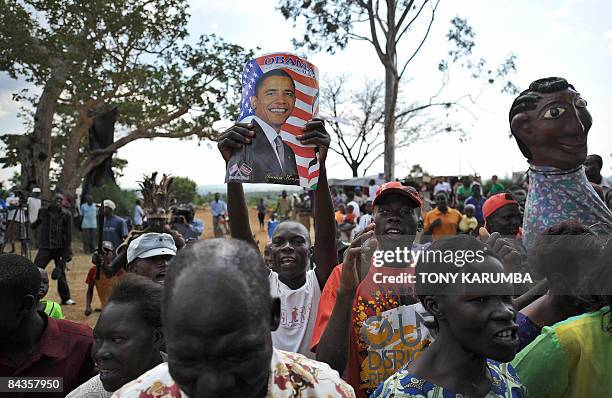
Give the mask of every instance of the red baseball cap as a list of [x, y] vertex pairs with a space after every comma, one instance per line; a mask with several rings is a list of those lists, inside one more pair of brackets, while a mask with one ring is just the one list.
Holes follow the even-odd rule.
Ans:
[[373, 201], [373, 205], [375, 205], [384, 197], [389, 194], [396, 193], [405, 196], [413, 202], [419, 209], [422, 205], [422, 201], [417, 191], [413, 187], [409, 186], [403, 186], [399, 181], [394, 181], [385, 183], [379, 186], [377, 190]]
[[502, 207], [509, 204], [514, 204], [519, 205], [512, 195], [508, 193], [499, 193], [494, 195], [487, 199], [483, 205], [482, 209], [485, 220], [491, 215], [493, 214]]

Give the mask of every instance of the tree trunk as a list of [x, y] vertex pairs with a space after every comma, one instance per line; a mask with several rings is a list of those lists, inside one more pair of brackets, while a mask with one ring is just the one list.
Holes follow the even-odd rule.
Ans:
[[352, 172], [352, 176], [354, 177], [358, 177], [358, 169], [359, 165], [352, 164], [354, 165], [350, 165]]
[[23, 159], [25, 164], [22, 163], [22, 188], [30, 191], [35, 185], [41, 189], [43, 198], [50, 199], [50, 164], [52, 157], [51, 139], [53, 124], [53, 119], [58, 100], [66, 82], [66, 67], [58, 60], [53, 60], [51, 72], [49, 79], [46, 83], [37, 105], [34, 120], [34, 126], [26, 152]]
[[58, 188], [60, 188], [64, 194], [70, 195], [74, 195], [84, 176], [81, 163], [82, 158], [80, 151], [83, 138], [87, 133], [94, 120], [87, 115], [87, 110], [80, 110], [77, 125], [73, 128], [69, 135], [63, 161], [62, 169], [58, 183]]
[[395, 177], [395, 112], [397, 100], [399, 80], [394, 69], [386, 66], [385, 69], [385, 91], [384, 136], [385, 141], [384, 160], [384, 173], [386, 181], [393, 181]]

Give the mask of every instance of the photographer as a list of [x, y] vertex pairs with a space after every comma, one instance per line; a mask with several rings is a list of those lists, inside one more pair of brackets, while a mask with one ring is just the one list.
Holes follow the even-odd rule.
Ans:
[[71, 237], [72, 218], [70, 212], [62, 207], [62, 203], [64, 198], [62, 194], [55, 194], [52, 203], [47, 207], [41, 208], [38, 214], [38, 219], [32, 224], [32, 228], [36, 229], [40, 227], [39, 236], [39, 250], [34, 261], [37, 266], [44, 269], [52, 259], [55, 263], [55, 268], [51, 274], [51, 278], [57, 280], [58, 291], [62, 305], [74, 305], [75, 303], [70, 296], [70, 292], [65, 273], [66, 263], [71, 261], [72, 257]]
[[201, 230], [195, 221], [194, 216], [193, 209], [189, 207], [177, 207], [172, 209], [172, 219], [171, 228], [179, 232], [185, 241], [198, 240], [203, 230], [203, 226], [200, 220], [198, 220], [201, 226]]

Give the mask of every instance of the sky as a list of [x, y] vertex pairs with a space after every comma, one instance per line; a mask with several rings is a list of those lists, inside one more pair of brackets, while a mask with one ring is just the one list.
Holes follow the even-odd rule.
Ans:
[[[517, 72], [511, 79], [523, 90], [535, 79], [551, 76], [565, 77], [586, 99], [594, 121], [589, 137], [589, 153], [599, 153], [604, 159], [603, 175], [612, 175], [612, 81], [609, 77], [612, 69], [612, 0], [541, 0], [536, 2], [528, 0], [498, 1], [475, 0], [467, 1], [442, 0], [428, 40], [422, 50], [408, 68], [401, 90], [400, 101], [409, 102], [426, 100], [438, 90], [441, 80], [437, 65], [449, 49], [445, 36], [450, 26], [449, 22], [455, 15], [466, 19], [477, 35], [473, 58], [485, 57], [491, 66], [496, 66], [510, 53], [517, 54]], [[509, 138], [508, 112], [514, 96], [501, 93], [495, 86], [482, 89], [482, 84], [471, 80], [461, 68], [456, 67], [451, 71], [450, 82], [440, 98], [453, 100], [467, 94], [479, 97], [475, 105], [469, 104], [470, 112], [460, 112], [443, 122], [460, 123], [468, 136], [462, 141], [454, 134], [441, 135], [427, 141], [415, 143], [396, 152], [396, 176], [405, 177], [413, 164], [420, 164], [427, 171], [435, 175], [479, 174], [486, 178], [493, 174], [508, 176], [514, 171], [526, 171], [527, 165], [513, 139]], [[260, 47], [259, 54], [281, 51], [295, 52], [290, 40], [303, 34], [301, 26], [295, 27], [275, 9], [277, 2], [273, 0], [191, 0], [189, 28], [191, 38], [212, 33], [247, 48]], [[143, 174], [156, 170], [167, 174], [190, 177], [200, 185], [221, 184], [224, 179], [224, 163], [214, 144], [189, 140], [154, 139], [136, 141], [120, 149], [117, 156], [130, 161], [118, 183], [125, 188], [136, 187]], [[345, 74], [350, 76], [349, 89], [359, 89], [367, 80], [384, 80], [384, 69], [369, 43], [352, 41], [345, 49], [334, 54], [320, 53], [308, 54], [308, 59], [319, 68], [322, 83], [335, 76]], [[15, 81], [0, 72], [0, 133], [27, 131], [17, 114], [19, 107], [12, 99], [12, 94], [28, 86], [24, 81]], [[333, 178], [350, 178], [350, 170], [340, 157], [332, 153], [327, 159], [328, 177]], [[405, 59], [417, 43], [419, 32], [407, 37], [399, 49], [399, 57]], [[383, 171], [382, 156], [367, 173], [375, 174]], [[13, 170], [0, 169], [0, 182], [11, 177]], [[442, 112], [437, 117], [446, 118]]]

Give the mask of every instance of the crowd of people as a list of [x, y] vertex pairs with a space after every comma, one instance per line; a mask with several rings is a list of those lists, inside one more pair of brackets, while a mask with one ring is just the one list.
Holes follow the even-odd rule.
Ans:
[[[216, 195], [211, 207], [216, 238], [201, 241], [185, 238], [170, 219], [160, 229], [145, 226], [148, 209], [142, 208], [141, 223], [131, 231], [114, 216], [115, 204], [106, 200], [102, 248], [85, 242], [93, 250], [85, 313], [91, 314], [91, 297], [95, 287], [104, 306], [94, 328], [62, 318], [61, 306], [72, 302], [63, 270], [71, 255], [70, 215], [62, 206], [62, 195], [55, 195], [49, 206], [42, 206], [32, 227], [40, 232], [35, 262], [17, 254], [0, 254], [0, 377], [63, 377], [63, 391], [44, 393], [50, 397], [253, 397], [608, 397], [612, 396], [612, 263], [612, 217], [609, 181], [600, 174], [604, 163], [598, 155], [587, 156], [586, 138], [593, 121], [583, 98], [565, 79], [548, 78], [535, 81], [510, 105], [510, 129], [529, 165], [526, 201], [517, 197], [494, 177], [487, 192], [475, 177], [434, 181], [424, 189], [410, 181], [370, 182], [367, 187], [342, 190], [328, 186], [326, 162], [330, 139], [322, 120], [310, 120], [295, 139], [316, 148], [320, 168], [316, 189], [291, 197], [284, 190], [272, 212], [262, 199], [257, 205], [259, 228], [264, 232], [266, 215], [269, 239], [262, 254], [249, 222], [249, 211], [241, 182], [227, 182], [227, 203]], [[217, 146], [226, 163], [234, 149], [250, 144], [254, 133], [246, 124], [236, 124], [220, 135]], [[61, 303], [44, 300], [50, 283], [44, 266], [53, 258]], [[14, 390], [8, 397], [42, 396]], [[86, 198], [82, 212], [93, 222]]]

